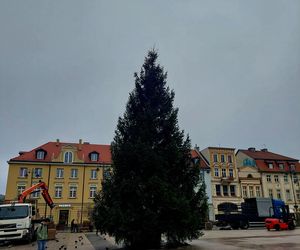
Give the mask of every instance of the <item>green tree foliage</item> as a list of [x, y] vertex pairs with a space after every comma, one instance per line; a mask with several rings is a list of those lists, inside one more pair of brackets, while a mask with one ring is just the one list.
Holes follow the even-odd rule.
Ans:
[[102, 191], [96, 196], [94, 214], [96, 225], [102, 233], [107, 233], [115, 237], [116, 241], [134, 249], [143, 249], [159, 247], [161, 243], [161, 236], [165, 236], [169, 243], [177, 245], [188, 239], [197, 238], [200, 234], [199, 230], [206, 212], [206, 199], [203, 187], [199, 187], [199, 168], [192, 164], [190, 152], [191, 147], [189, 138], [185, 139], [184, 132], [179, 129], [177, 117], [179, 109], [173, 108], [174, 94], [166, 85], [167, 75], [160, 65], [156, 63], [158, 55], [156, 51], [150, 50], [146, 58], [139, 75], [135, 72], [135, 88], [130, 95], [124, 116], [119, 118], [115, 136], [111, 146], [113, 165], [113, 175], [104, 182]]

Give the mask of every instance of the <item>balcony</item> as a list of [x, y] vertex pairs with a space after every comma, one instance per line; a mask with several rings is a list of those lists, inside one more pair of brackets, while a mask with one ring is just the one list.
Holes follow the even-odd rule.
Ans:
[[233, 180], [234, 182], [234, 177], [228, 176], [226, 177], [222, 177], [221, 180], [221, 184], [227, 184], [232, 182]]

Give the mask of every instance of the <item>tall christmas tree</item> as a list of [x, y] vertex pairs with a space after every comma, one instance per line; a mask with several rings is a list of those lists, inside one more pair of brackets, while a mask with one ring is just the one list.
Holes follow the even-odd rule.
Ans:
[[199, 168], [192, 164], [190, 152], [191, 147], [189, 138], [185, 139], [184, 132], [179, 129], [177, 117], [178, 109], [173, 107], [175, 93], [166, 86], [167, 75], [161, 66], [156, 62], [158, 56], [156, 51], [152, 50], [148, 53], [139, 75], [135, 72], [135, 88], [130, 95], [124, 116], [119, 118], [115, 136], [111, 146], [113, 165], [112, 176], [103, 183], [103, 189], [97, 196], [95, 200], [95, 221], [101, 232], [114, 236], [117, 242], [123, 242], [127, 246], [133, 249], [143, 249], [160, 247], [161, 237], [165, 236], [168, 243], [177, 245], [182, 243], [186, 240], [196, 238], [200, 234], [199, 230], [206, 213], [206, 201], [204, 188], [199, 188]]

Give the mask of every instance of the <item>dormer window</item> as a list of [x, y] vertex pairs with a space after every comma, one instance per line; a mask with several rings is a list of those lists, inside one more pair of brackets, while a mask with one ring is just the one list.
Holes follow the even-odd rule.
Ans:
[[90, 160], [93, 161], [98, 161], [99, 157], [99, 153], [95, 152], [91, 152], [93, 153], [90, 153]]
[[64, 156], [64, 163], [72, 163], [73, 159], [73, 155], [72, 152], [66, 152]]
[[273, 169], [273, 163], [268, 163], [268, 167], [269, 169]]
[[36, 158], [40, 160], [46, 159], [45, 158], [46, 152], [43, 150], [38, 150], [36, 153]]
[[283, 163], [279, 163], [278, 165], [280, 170], [284, 170], [284, 164]]

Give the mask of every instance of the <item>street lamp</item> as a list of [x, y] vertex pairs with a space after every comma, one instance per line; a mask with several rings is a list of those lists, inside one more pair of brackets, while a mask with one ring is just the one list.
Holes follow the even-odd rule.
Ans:
[[295, 166], [296, 165], [293, 164], [289, 165], [289, 170], [291, 178], [292, 184], [292, 188], [294, 199], [294, 206], [295, 212], [297, 212], [298, 206], [296, 200], [297, 202], [296, 197], [296, 196], [294, 188], [294, 178], [293, 178], [296, 172], [295, 167]]

